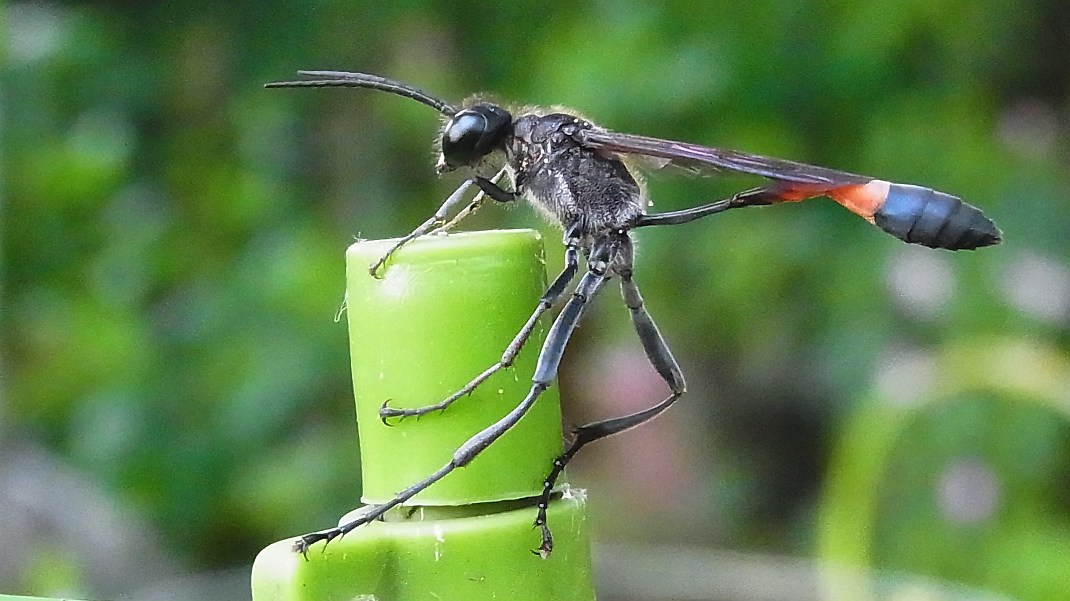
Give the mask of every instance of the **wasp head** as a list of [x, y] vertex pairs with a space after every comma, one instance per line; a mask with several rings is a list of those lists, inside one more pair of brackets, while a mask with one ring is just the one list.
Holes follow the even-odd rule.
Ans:
[[459, 111], [452, 116], [444, 127], [441, 142], [441, 154], [438, 166], [439, 171], [451, 171], [464, 166], [473, 166], [493, 151], [502, 149], [512, 123], [512, 117], [508, 111], [495, 105], [481, 104]]

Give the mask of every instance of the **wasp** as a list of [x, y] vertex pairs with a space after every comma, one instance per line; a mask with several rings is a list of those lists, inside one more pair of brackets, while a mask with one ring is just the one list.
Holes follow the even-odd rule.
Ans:
[[[550, 468], [538, 501], [535, 522], [542, 536], [536, 553], [546, 558], [554, 545], [546, 514], [554, 487], [566, 464], [584, 445], [642, 424], [665, 411], [687, 391], [683, 373], [647, 309], [633, 275], [634, 252], [631, 231], [640, 227], [677, 225], [733, 209], [828, 197], [875, 226], [906, 242], [947, 250], [970, 250], [1001, 243], [1001, 231], [977, 208], [952, 195], [916, 185], [903, 184], [778, 158], [607, 130], [570, 111], [529, 108], [513, 112], [478, 97], [455, 106], [404, 83], [371, 74], [331, 71], [300, 71], [306, 79], [265, 84], [269, 88], [342, 87], [379, 90], [414, 100], [437, 110], [444, 119], [439, 144], [437, 172], [467, 169], [469, 177], [432, 216], [368, 269], [374, 277], [393, 251], [408, 241], [429, 232], [447, 229], [489, 198], [504, 204], [524, 198], [563, 228], [565, 266], [538, 301], [535, 310], [498, 361], [451, 396], [435, 404], [415, 409], [396, 409], [384, 404], [379, 413], [383, 419], [420, 415], [442, 409], [471, 392], [494, 373], [511, 365], [544, 313], [559, 303], [583, 267], [583, 273], [554, 321], [541, 349], [529, 392], [512, 411], [465, 442], [442, 468], [347, 524], [299, 537], [293, 549], [305, 554], [312, 543], [331, 540], [380, 517], [471, 460], [516, 424], [555, 379], [565, 348], [595, 294], [613, 277], [619, 278], [623, 300], [648, 359], [671, 392], [658, 404], [629, 415], [595, 422], [576, 428], [572, 439]], [[722, 199], [682, 210], [649, 214], [647, 193], [625, 159], [636, 157], [661, 168], [670, 165], [697, 173], [737, 172], [765, 178], [763, 184]], [[480, 192], [452, 221], [445, 221], [450, 210], [473, 184]], [[502, 165], [497, 174], [488, 178], [487, 165]], [[502, 186], [506, 175], [512, 186]]]

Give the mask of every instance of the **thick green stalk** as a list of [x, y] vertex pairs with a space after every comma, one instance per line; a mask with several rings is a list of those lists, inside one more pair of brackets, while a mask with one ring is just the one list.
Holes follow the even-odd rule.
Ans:
[[[512, 368], [499, 372], [445, 411], [383, 424], [377, 415], [384, 400], [397, 409], [437, 403], [494, 363], [532, 312], [546, 282], [542, 244], [537, 232], [525, 230], [472, 233], [419, 239], [400, 250], [376, 280], [368, 275], [367, 266], [390, 247], [391, 241], [359, 242], [347, 250], [347, 309], [362, 466], [364, 503], [380, 503], [447, 463], [459, 444], [511, 410], [526, 394], [547, 323], [539, 326]], [[555, 552], [545, 561], [530, 552], [539, 545], [539, 531], [531, 527], [536, 511], [530, 499], [538, 495], [553, 458], [562, 451], [559, 402], [551, 388], [520, 423], [466, 466], [430, 487], [384, 521], [372, 522], [325, 546], [315, 543], [306, 559], [290, 550], [292, 538], [269, 546], [259, 554], [253, 570], [253, 599], [344, 599], [571, 600], [593, 599], [584, 498], [575, 492], [552, 504], [549, 517], [555, 536]]]
[[[540, 326], [513, 369], [501, 371], [443, 412], [391, 422], [394, 427], [384, 427], [377, 414], [384, 400], [397, 409], [428, 405], [446, 398], [495, 362], [531, 313], [546, 284], [541, 241], [532, 231], [498, 231], [425, 238], [406, 246], [376, 280], [368, 275], [367, 266], [390, 247], [390, 241], [358, 243], [349, 248], [347, 300], [352, 366], [362, 458], [363, 502], [380, 503], [443, 465], [458, 446], [514, 407], [527, 392], [545, 325]], [[551, 462], [562, 451], [559, 401], [555, 390], [549, 390], [517, 426], [462, 471], [455, 472], [413, 499], [421, 505], [454, 505], [528, 497], [538, 493]]]

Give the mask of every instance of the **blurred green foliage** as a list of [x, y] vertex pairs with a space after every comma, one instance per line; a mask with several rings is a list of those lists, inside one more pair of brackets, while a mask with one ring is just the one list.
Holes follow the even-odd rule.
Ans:
[[[1070, 287], [1070, 208], [1067, 172], [1068, 14], [1058, 2], [935, 0], [692, 2], [279, 2], [266, 3], [8, 3], [4, 15], [2, 175], [2, 436], [40, 444], [99, 484], [118, 503], [148, 515], [167, 550], [195, 569], [244, 563], [270, 541], [330, 523], [360, 496], [344, 326], [331, 320], [342, 300], [344, 248], [352, 239], [400, 236], [424, 219], [457, 182], [435, 179], [430, 147], [438, 122], [428, 108], [384, 94], [334, 90], [266, 92], [260, 85], [306, 68], [370, 71], [406, 81], [450, 100], [484, 89], [509, 102], [570, 105], [608, 128], [776, 155], [948, 190], [985, 209], [1005, 231], [1003, 247], [953, 255], [906, 247], [827, 201], [741, 212], [670, 230], [642, 232], [637, 276], [652, 311], [689, 376], [688, 419], [696, 425], [669, 443], [701, 449], [694, 465], [710, 482], [691, 523], [658, 513], [636, 536], [683, 537], [709, 545], [803, 553], [810, 547], [811, 517], [831, 436], [893, 350], [934, 349], [992, 334], [1045, 341], [1066, 352]], [[571, 415], [592, 415], [590, 369], [605, 369], [606, 348], [639, 348], [608, 292], [565, 360], [562, 391]], [[745, 187], [750, 181], [671, 178], [657, 172], [649, 177], [656, 211], [690, 206]], [[1015, 425], [1014, 438], [1029, 444], [1037, 427], [1053, 465], [1066, 469], [1066, 442], [1052, 443], [1053, 425], [1036, 416]], [[538, 225], [530, 210], [490, 208], [465, 225], [472, 228]], [[949, 416], [913, 435], [935, 440], [973, 429], [972, 418]], [[559, 234], [547, 228], [551, 257]]]
[[[1066, 597], [1068, 586], [1065, 576], [1070, 556], [1070, 489], [1066, 475], [1070, 472], [1070, 365], [1065, 354], [1044, 343], [995, 338], [965, 346], [947, 345], [937, 353], [899, 358], [900, 371], [917, 375], [929, 370], [940, 378], [921, 377], [905, 384], [878, 386], [841, 426], [843, 435], [831, 457], [818, 521], [820, 555], [839, 564], [877, 566], [893, 573], [927, 576], [1021, 599], [1050, 599]], [[890, 581], [873, 581], [867, 588], [888, 590], [887, 599], [906, 594], [916, 584]], [[849, 583], [829, 579], [830, 589], [846, 600], [863, 597]]]

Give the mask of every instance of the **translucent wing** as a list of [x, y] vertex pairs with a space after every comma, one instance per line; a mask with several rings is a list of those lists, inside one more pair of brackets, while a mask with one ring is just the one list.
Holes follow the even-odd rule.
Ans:
[[[837, 170], [781, 159], [675, 141], [601, 130], [585, 129], [576, 133], [576, 139], [585, 147], [596, 151], [650, 157], [663, 164], [669, 164], [693, 171], [731, 171], [761, 176], [773, 182], [748, 194], [760, 204], [799, 201], [819, 196], [827, 196], [854, 213], [904, 241], [953, 250], [974, 248], [1000, 243], [1000, 231], [981, 211], [952, 195], [922, 187], [895, 183]], [[686, 210], [648, 218], [649, 223], [660, 221], [671, 223], [704, 212], [701, 208], [691, 212]]]
[[708, 171], [718, 171], [727, 170], [756, 175], [783, 182], [833, 187], [851, 184], [865, 184], [874, 178], [792, 161], [687, 143], [609, 131], [588, 129], [578, 132], [577, 137], [581, 144], [592, 149], [624, 154], [636, 154], [654, 158], [689, 170]]

